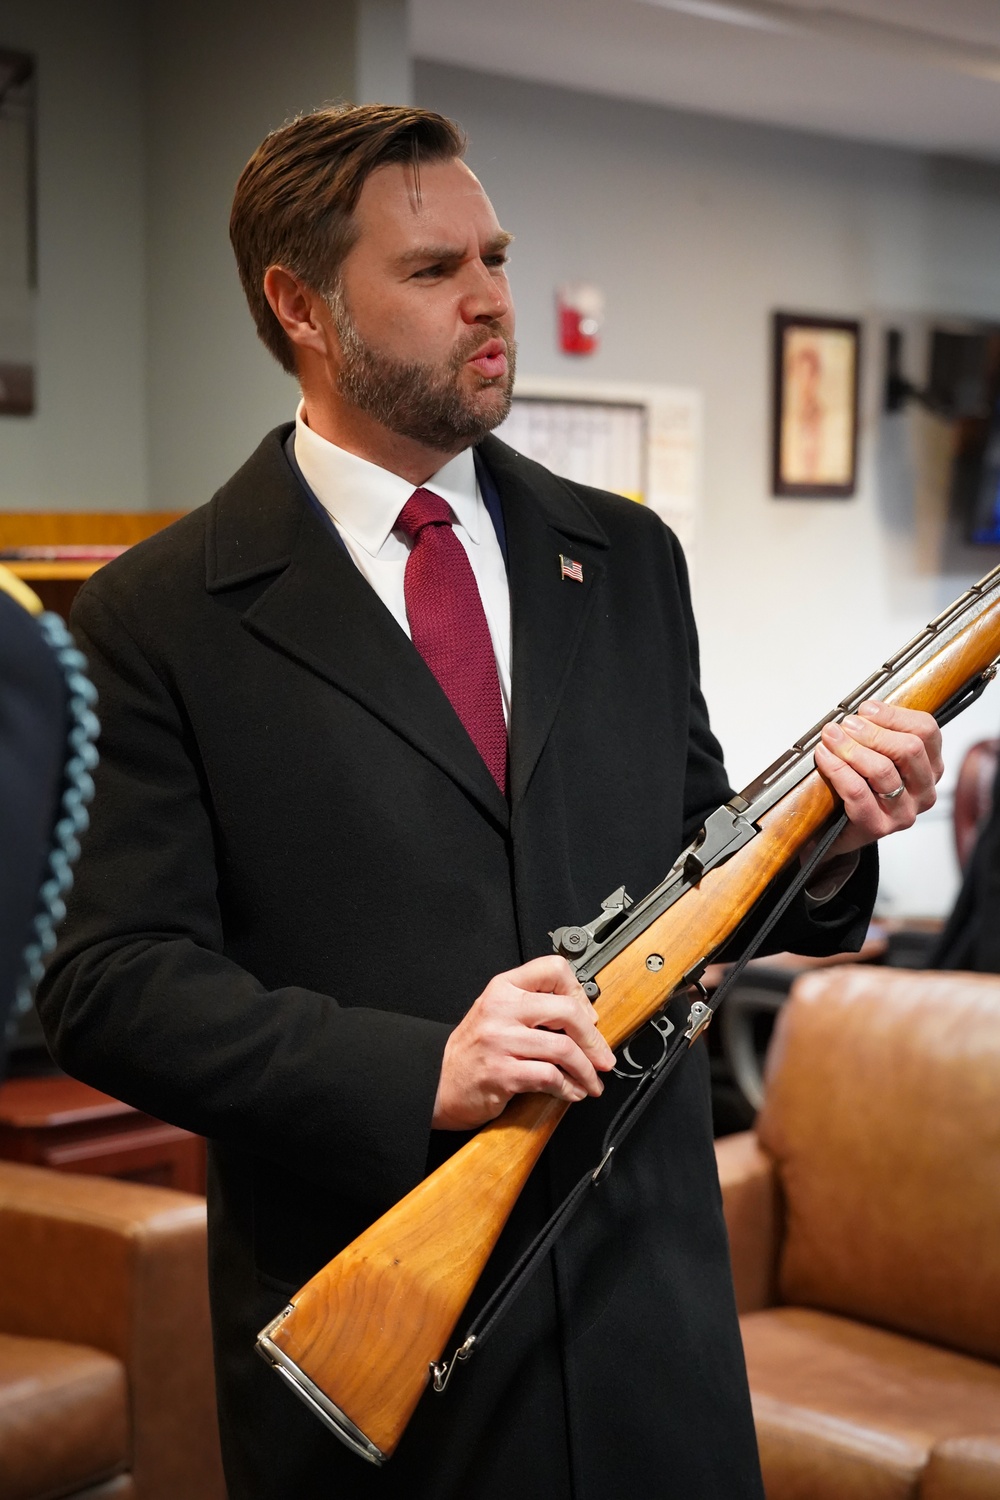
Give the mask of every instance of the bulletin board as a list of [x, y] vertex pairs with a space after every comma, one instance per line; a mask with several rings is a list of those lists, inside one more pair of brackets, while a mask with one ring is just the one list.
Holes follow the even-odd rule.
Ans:
[[700, 392], [686, 388], [611, 382], [576, 382], [557, 377], [518, 376], [510, 415], [495, 434], [518, 451], [569, 479], [621, 494], [654, 510], [676, 532], [691, 562], [694, 550], [701, 469], [702, 406]]

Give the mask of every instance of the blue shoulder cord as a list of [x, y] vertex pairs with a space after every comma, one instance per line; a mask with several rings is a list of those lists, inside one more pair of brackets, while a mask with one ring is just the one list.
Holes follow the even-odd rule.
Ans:
[[55, 930], [66, 914], [65, 898], [73, 883], [72, 865], [80, 855], [79, 838], [90, 822], [87, 807], [95, 794], [92, 773], [99, 759], [96, 744], [100, 726], [93, 709], [97, 701], [96, 689], [85, 674], [87, 664], [60, 615], [48, 611], [37, 617], [38, 625], [62, 672], [67, 686], [68, 750], [52, 845], [39, 894], [39, 907], [33, 923], [33, 936], [24, 954], [24, 971], [14, 1004], [14, 1019], [30, 1011], [33, 992], [44, 971], [45, 961], [56, 945]]

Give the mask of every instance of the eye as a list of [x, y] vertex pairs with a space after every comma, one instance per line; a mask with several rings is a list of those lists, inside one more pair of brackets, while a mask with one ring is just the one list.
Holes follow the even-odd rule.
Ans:
[[498, 252], [484, 257], [484, 263], [492, 268], [503, 269], [509, 262], [509, 257], [506, 252]]
[[435, 279], [445, 274], [446, 269], [440, 262], [432, 265], [422, 268], [412, 274], [411, 279]]

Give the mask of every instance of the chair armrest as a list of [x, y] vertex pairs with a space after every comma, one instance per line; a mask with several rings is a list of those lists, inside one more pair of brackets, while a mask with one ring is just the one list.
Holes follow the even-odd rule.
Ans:
[[133, 1479], [144, 1500], [221, 1500], [225, 1493], [218, 1452], [207, 1289], [205, 1204], [201, 1197], [112, 1179], [84, 1177], [0, 1161], [0, 1331], [99, 1347], [120, 1359], [127, 1369], [133, 1418]]
[[740, 1313], [759, 1310], [773, 1304], [776, 1286], [781, 1214], [779, 1188], [774, 1163], [758, 1144], [755, 1132], [747, 1131], [719, 1139], [715, 1144], [725, 1219], [728, 1233], [737, 1306]]

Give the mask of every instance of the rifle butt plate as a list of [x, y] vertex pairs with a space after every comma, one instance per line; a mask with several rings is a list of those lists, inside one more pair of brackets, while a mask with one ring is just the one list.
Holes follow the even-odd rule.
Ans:
[[315, 1415], [352, 1451], [370, 1463], [380, 1466], [385, 1463], [389, 1455], [381, 1451], [315, 1384], [284, 1351], [273, 1342], [270, 1335], [293, 1309], [290, 1305], [260, 1332], [256, 1342], [257, 1350]]

